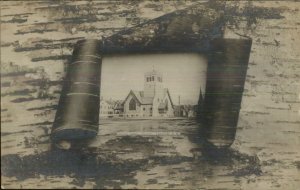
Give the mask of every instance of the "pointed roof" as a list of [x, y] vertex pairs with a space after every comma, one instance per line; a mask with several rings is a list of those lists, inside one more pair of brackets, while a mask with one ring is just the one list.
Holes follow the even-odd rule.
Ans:
[[200, 92], [199, 97], [198, 104], [201, 104], [203, 102], [204, 98], [203, 96], [201, 86], [200, 88]]
[[164, 98], [167, 94], [168, 95], [171, 103], [172, 108], [174, 108], [174, 105], [170, 95], [170, 93], [167, 87], [166, 89], [165, 87], [164, 92]]
[[125, 99], [124, 102], [126, 102], [130, 94], [134, 96], [140, 104], [146, 105], [150, 105], [153, 104], [153, 98], [145, 97], [144, 96], [144, 92], [142, 91], [137, 91], [131, 90], [128, 95]]

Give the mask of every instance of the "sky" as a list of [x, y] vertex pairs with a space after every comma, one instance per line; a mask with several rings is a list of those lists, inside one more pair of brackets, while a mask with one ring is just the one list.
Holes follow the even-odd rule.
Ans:
[[194, 53], [175, 53], [173, 54], [152, 54], [120, 55], [116, 55], [104, 57], [102, 61], [101, 82], [101, 89], [100, 94], [105, 99], [124, 100], [128, 94], [130, 90], [135, 90], [142, 91], [144, 88], [144, 73], [151, 71], [154, 69], [162, 73], [164, 87], [169, 89], [172, 100], [175, 105], [178, 105], [179, 95], [181, 104], [190, 104], [195, 105], [198, 101], [201, 86], [202, 93], [205, 93], [206, 76], [207, 62], [204, 56]]

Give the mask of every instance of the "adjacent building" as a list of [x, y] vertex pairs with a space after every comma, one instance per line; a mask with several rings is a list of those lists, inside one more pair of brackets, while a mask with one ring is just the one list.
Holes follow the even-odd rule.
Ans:
[[101, 99], [100, 102], [100, 117], [102, 118], [113, 117], [114, 115], [114, 102], [112, 101]]

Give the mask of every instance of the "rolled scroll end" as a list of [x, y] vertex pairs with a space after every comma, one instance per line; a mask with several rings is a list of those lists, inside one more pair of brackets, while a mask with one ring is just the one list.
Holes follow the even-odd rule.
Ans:
[[56, 114], [51, 133], [51, 138], [54, 143], [64, 142], [66, 141], [70, 142], [75, 140], [90, 139], [96, 136], [98, 132], [99, 114], [100, 90], [101, 68], [101, 41], [97, 40], [81, 40], [75, 45], [71, 61], [68, 66]]
[[204, 116], [205, 136], [206, 140], [211, 144], [219, 148], [227, 148], [231, 146], [235, 139], [241, 104], [248, 64], [252, 41], [251, 39], [217, 39], [211, 42], [212, 46], [212, 54], [210, 55], [209, 62], [210, 66], [207, 72], [207, 82], [204, 108], [205, 112]]

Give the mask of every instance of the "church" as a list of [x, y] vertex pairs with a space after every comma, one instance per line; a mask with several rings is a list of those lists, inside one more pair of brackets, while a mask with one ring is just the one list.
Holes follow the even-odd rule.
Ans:
[[144, 91], [137, 91], [131, 90], [127, 96], [124, 101], [124, 117], [174, 117], [174, 106], [170, 94], [169, 90], [163, 86], [163, 78], [161, 73], [153, 69], [151, 72], [145, 73], [144, 78]]

